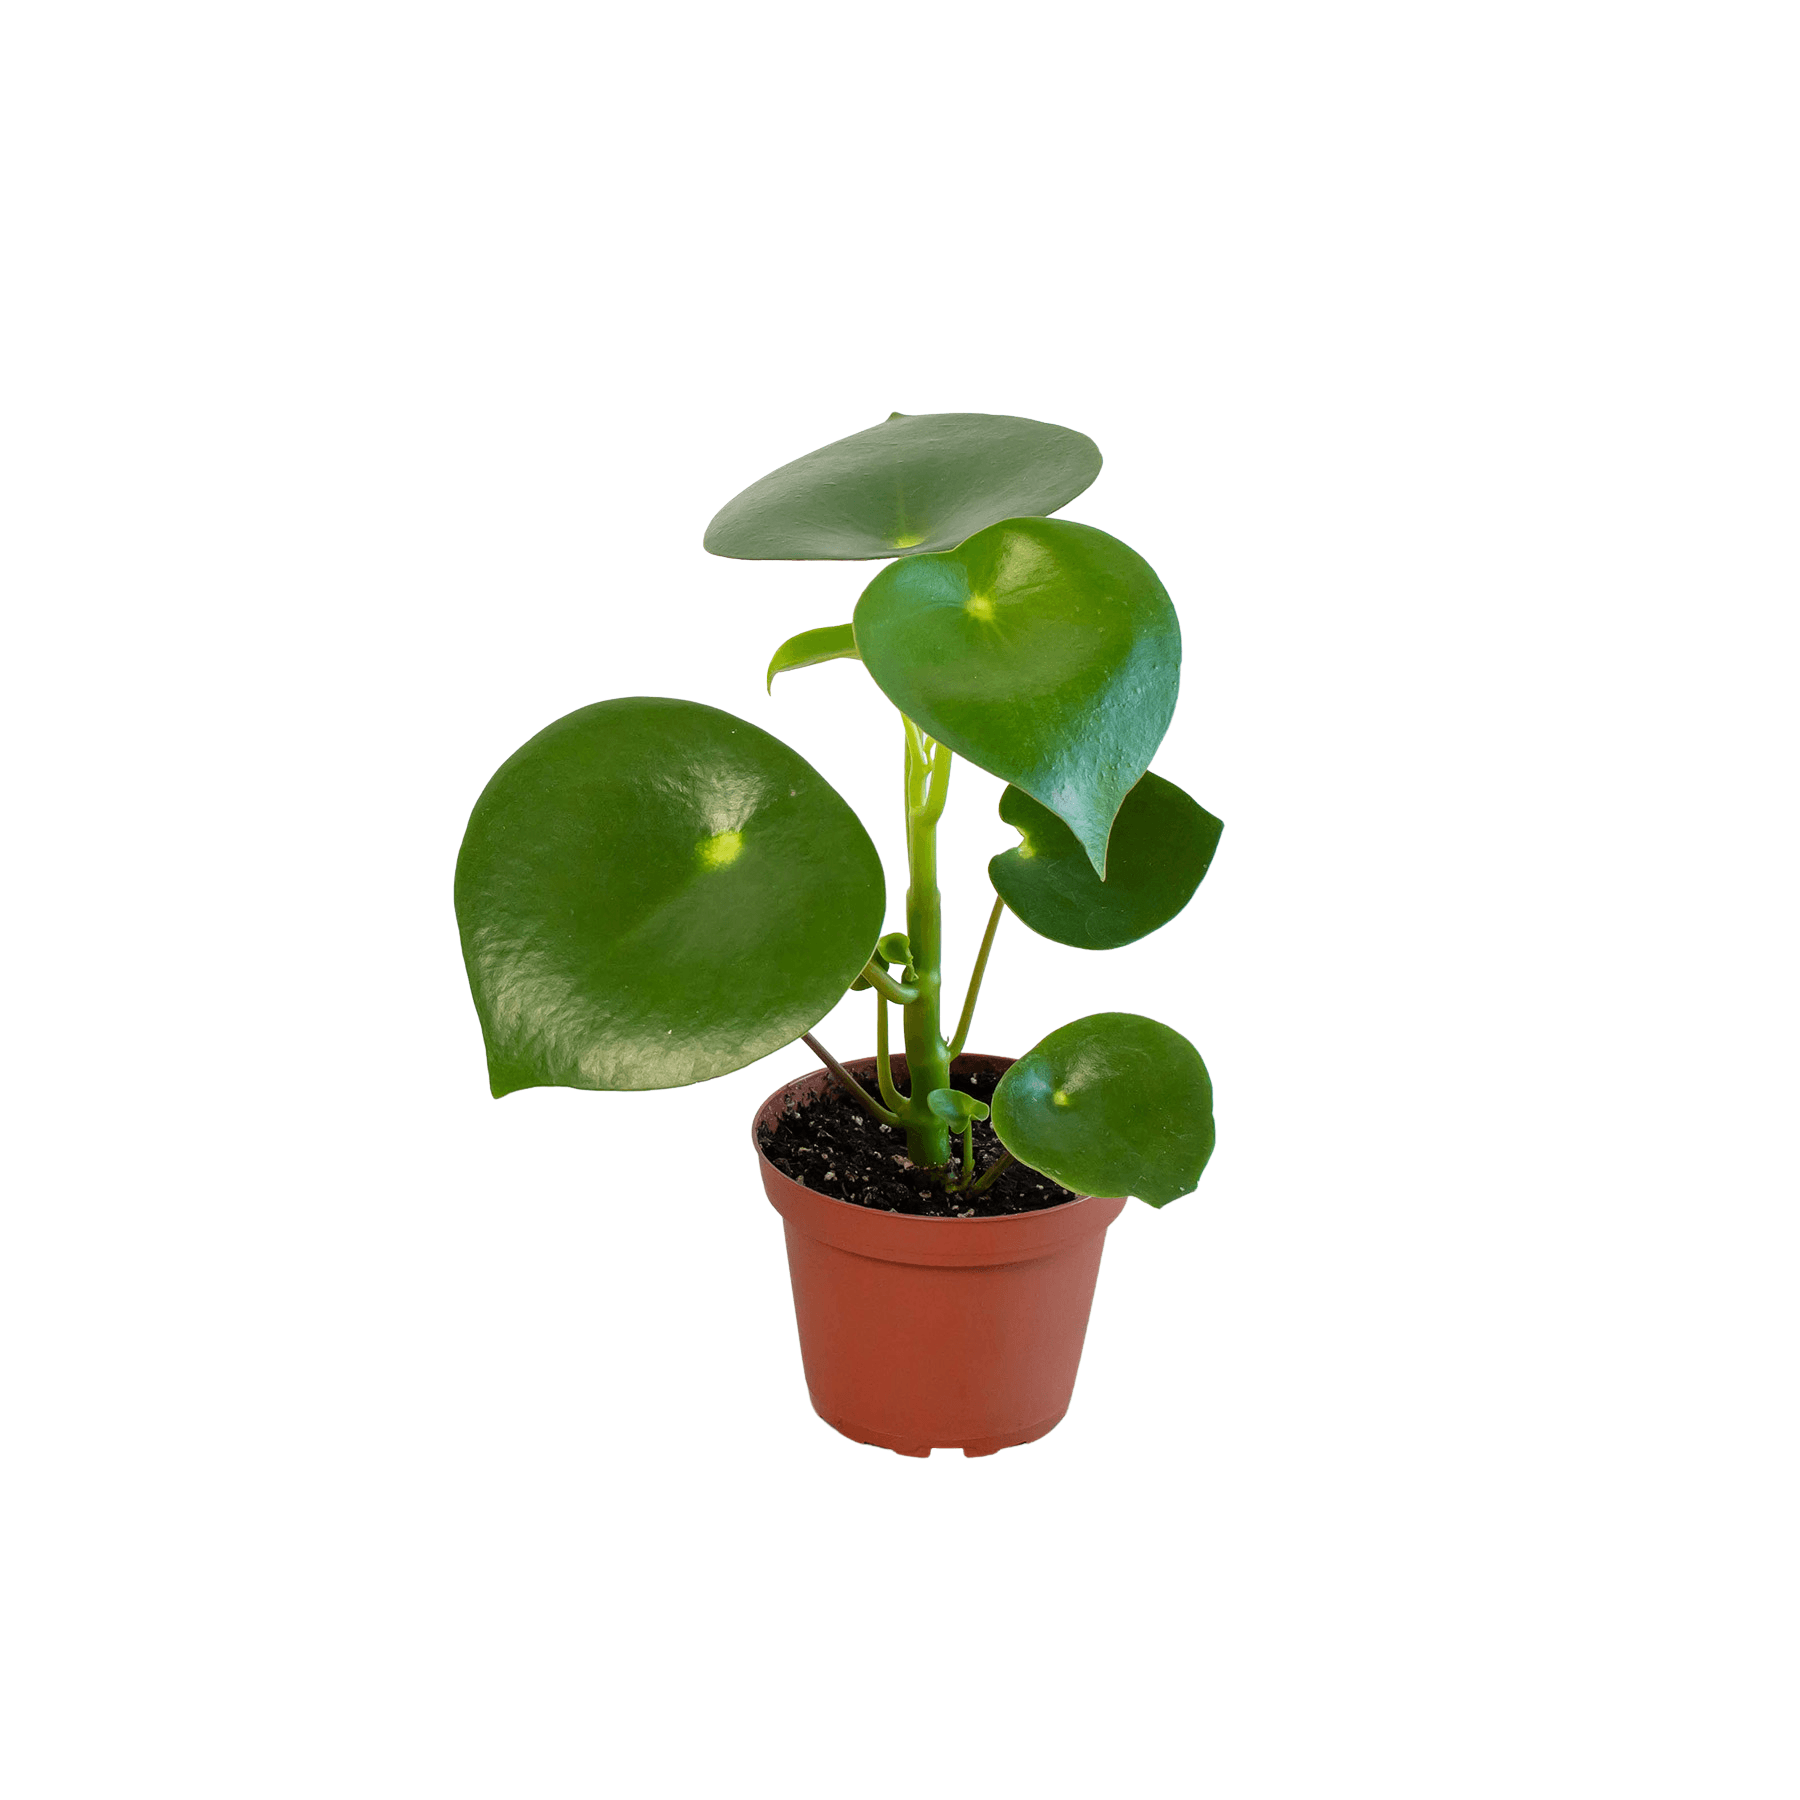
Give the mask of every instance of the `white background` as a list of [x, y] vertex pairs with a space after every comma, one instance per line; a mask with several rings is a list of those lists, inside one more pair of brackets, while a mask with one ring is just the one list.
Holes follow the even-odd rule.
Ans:
[[[23, 5], [1, 43], [7, 1188], [0, 1258], [0, 1786], [17, 1798], [637, 1795], [1793, 1796], [1796, 1750], [1794, 494], [1797, 392], [1792, 14], [1777, 5], [955, 6]], [[550, 719], [611, 694], [677, 693], [735, 711], [791, 741], [858, 805], [898, 875], [898, 730], [853, 664], [760, 684], [776, 641], [848, 616], [868, 565], [732, 565], [700, 551], [711, 512], [765, 470], [900, 409], [1016, 412], [1088, 431], [1107, 467], [1069, 511], [1137, 547], [1176, 597], [1187, 645], [1181, 710], [1156, 765], [1227, 821], [1214, 873], [1180, 921], [1130, 950], [1090, 957], [1003, 927], [975, 1045], [1010, 1052], [1088, 1010], [1142, 1010], [1191, 1035], [1217, 1081], [1220, 1149], [1197, 1194], [1112, 1229], [1074, 1410], [1046, 1441], [984, 1461], [903, 1459], [840, 1440], [806, 1405], [780, 1239], [746, 1141], [753, 1106], [810, 1061], [793, 1050], [700, 1090], [489, 1097], [449, 899], [462, 823], [492, 768]], [[953, 989], [982, 920], [998, 783], [959, 765], [945, 835]], [[840, 1055], [868, 1048], [862, 995], [820, 1027]]]

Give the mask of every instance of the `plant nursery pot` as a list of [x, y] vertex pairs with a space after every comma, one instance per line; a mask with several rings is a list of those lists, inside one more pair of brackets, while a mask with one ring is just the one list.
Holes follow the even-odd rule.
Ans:
[[[772, 1094], [757, 1113], [752, 1130], [768, 1198], [783, 1219], [805, 1377], [814, 1409], [829, 1425], [856, 1441], [919, 1457], [940, 1446], [978, 1457], [1041, 1438], [1061, 1421], [1071, 1400], [1107, 1228], [1126, 1205], [1122, 1198], [1087, 1198], [1035, 1212], [993, 1218], [928, 1219], [874, 1210], [811, 1190], [780, 1172], [761, 1154], [760, 1133], [775, 1126], [788, 1103], [817, 1097], [834, 1079], [821, 1069]], [[956, 1066], [1004, 1072], [1012, 1058], [964, 1055]], [[873, 1087], [874, 1059], [865, 1057], [846, 1066]]]

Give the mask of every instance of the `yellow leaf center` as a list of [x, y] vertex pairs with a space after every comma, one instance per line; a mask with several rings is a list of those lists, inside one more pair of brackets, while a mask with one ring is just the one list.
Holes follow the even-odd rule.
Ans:
[[743, 838], [741, 832], [733, 830], [719, 833], [702, 841], [698, 847], [698, 854], [702, 863], [709, 868], [723, 868], [736, 860], [743, 848]]

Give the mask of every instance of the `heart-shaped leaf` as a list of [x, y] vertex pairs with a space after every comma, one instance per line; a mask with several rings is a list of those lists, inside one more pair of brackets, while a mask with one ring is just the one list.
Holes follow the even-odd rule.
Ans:
[[496, 1096], [539, 1084], [604, 1090], [675, 1087], [723, 1075], [796, 1039], [832, 1008], [864, 966], [881, 927], [885, 897], [881, 863], [864, 827], [840, 796], [795, 752], [758, 728], [716, 709], [670, 698], [615, 699], [574, 712], [540, 732], [502, 765], [476, 803], [457, 864], [455, 905]]
[[1002, 820], [1022, 833], [1020, 846], [993, 858], [987, 867], [994, 887], [1009, 909], [1034, 931], [1058, 942], [1086, 949], [1115, 948], [1146, 936], [1174, 917], [1187, 903], [1207, 871], [1220, 839], [1222, 824], [1174, 784], [1147, 772], [1125, 798], [1113, 823], [1108, 846], [1106, 879], [1102, 883], [1068, 826], [1017, 786], [1007, 787], [998, 806]]
[[933, 1114], [960, 1129], [970, 1122], [986, 1120], [990, 1115], [990, 1105], [954, 1089], [934, 1089], [927, 1096], [927, 1106]]
[[1172, 604], [1151, 567], [1125, 544], [1093, 528], [1065, 521], [1014, 519], [989, 527], [947, 553], [912, 556], [883, 570], [866, 588], [857, 605], [853, 627], [866, 668], [885, 694], [932, 737], [1040, 801], [1069, 826], [1099, 875], [1105, 876], [1107, 838], [1118, 807], [1144, 773], [1172, 717], [1179, 682], [1180, 632]]
[[767, 670], [767, 690], [772, 692], [773, 679], [780, 673], [836, 659], [858, 657], [852, 625], [845, 624], [802, 632], [784, 642], [775, 652]]
[[1003, 1145], [1018, 1159], [1079, 1194], [1106, 1197], [1134, 1195], [1158, 1207], [1194, 1189], [1214, 1147], [1211, 1080], [1198, 1053], [1178, 1032], [1140, 1015], [1109, 1013], [1089, 1016], [1056, 1030], [1005, 1071], [992, 1100], [992, 1124]]
[[895, 413], [885, 422], [803, 456], [757, 481], [722, 508], [706, 530], [705, 548], [714, 554], [741, 559], [875, 559], [948, 548], [1000, 519], [1053, 513], [1087, 488], [1101, 469], [1101, 453], [1088, 437], [1062, 427], [1010, 416], [956, 413], [909, 416]]

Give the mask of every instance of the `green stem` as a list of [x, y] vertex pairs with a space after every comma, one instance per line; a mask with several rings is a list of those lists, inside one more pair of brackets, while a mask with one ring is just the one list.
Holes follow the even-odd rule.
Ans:
[[967, 1191], [973, 1178], [974, 1163], [973, 1142], [973, 1118], [965, 1123], [962, 1134], [961, 1158], [962, 1172], [958, 1187], [960, 1191]]
[[949, 1053], [940, 1026], [942, 923], [936, 864], [936, 828], [946, 800], [951, 758], [948, 748], [932, 742], [910, 719], [906, 719], [907, 761], [906, 767], [908, 884], [906, 899], [907, 932], [912, 958], [911, 973], [918, 997], [904, 1007], [904, 1033], [911, 1095], [905, 1113], [908, 1158], [921, 1169], [941, 1169], [950, 1162], [949, 1126], [929, 1110], [925, 1100], [932, 1091], [950, 1086]]
[[973, 1185], [969, 1192], [976, 1194], [985, 1192], [1006, 1169], [1016, 1161], [1010, 1152], [1003, 1151], [1001, 1156]]
[[892, 1110], [896, 1124], [906, 1111], [907, 1102], [899, 1093], [892, 1076], [886, 999], [878, 990], [876, 994], [877, 1017], [876, 1036], [877, 1079], [882, 1100]]
[[895, 980], [877, 960], [872, 958], [862, 972], [863, 978], [868, 981], [869, 985], [888, 1000], [904, 1006], [917, 1000], [919, 996], [917, 988]]
[[810, 1033], [804, 1033], [802, 1039], [845, 1089], [878, 1121], [894, 1126], [901, 1122], [899, 1116], [880, 1104], [862, 1088], [853, 1075]]
[[949, 1054], [952, 1061], [962, 1053], [966, 1043], [982, 981], [1004, 907], [1002, 899], [996, 896], [973, 971], [958, 1025], [949, 1047]]

